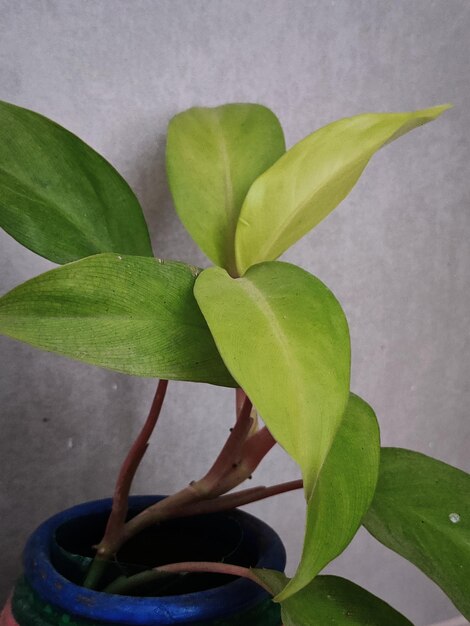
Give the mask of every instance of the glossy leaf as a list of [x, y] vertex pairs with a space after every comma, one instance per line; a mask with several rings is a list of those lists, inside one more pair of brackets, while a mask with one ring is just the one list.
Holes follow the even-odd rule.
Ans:
[[[352, 582], [342, 578], [333, 576], [319, 576], [305, 588], [281, 603], [281, 613], [284, 626], [412, 626], [410, 621], [382, 600]], [[285, 586], [289, 580], [284, 574], [270, 570], [254, 569], [254, 573], [273, 594], [279, 594]]]
[[198, 269], [181, 263], [165, 262], [151, 258], [103, 254], [84, 259], [47, 272], [17, 287], [0, 299], [0, 332], [45, 350], [55, 352], [92, 364], [134, 375], [170, 379], [208, 382], [220, 385], [235, 386], [218, 353], [206, 323], [194, 298], [193, 288]]
[[26, 247], [46, 258], [60, 264], [103, 252], [115, 252], [134, 255], [153, 256], [147, 228], [140, 205], [127, 183], [107, 161], [77, 137], [49, 119], [31, 111], [0, 101], [0, 226]]
[[382, 450], [379, 480], [372, 505], [364, 520], [364, 525], [375, 538], [413, 563], [438, 584], [454, 603], [461, 613], [470, 620], [470, 475], [456, 468], [416, 452], [395, 448], [386, 448]]
[[238, 270], [242, 275], [252, 264], [275, 259], [322, 220], [340, 203], [353, 187], [370, 159], [378, 149], [414, 128], [434, 119], [450, 106], [445, 105], [409, 113], [372, 113], [339, 120], [322, 128], [305, 138], [288, 151], [270, 168], [254, 182], [243, 204], [236, 231], [236, 257]]
[[243, 278], [233, 279], [222, 268], [211, 268], [202, 272], [196, 281], [195, 294], [223, 359], [235, 379], [247, 393], [275, 438], [300, 465], [303, 473], [305, 491], [308, 497], [330, 448], [344, 412], [349, 396], [350, 349], [347, 323], [340, 305], [328, 288], [308, 272], [287, 263], [272, 262], [258, 265], [250, 269]]
[[351, 393], [348, 405], [330, 451], [322, 468], [307, 504], [307, 518], [303, 551], [300, 564], [294, 577], [276, 599], [281, 601], [305, 587], [325, 566], [342, 552], [354, 537], [371, 503], [376, 485], [378, 476], [380, 453], [380, 440], [379, 429], [376, 417], [371, 407], [357, 396]]
[[179, 217], [196, 242], [214, 263], [225, 268], [233, 275], [235, 271], [234, 244], [235, 230], [242, 203], [252, 182], [285, 152], [285, 144], [282, 129], [275, 115], [266, 107], [255, 104], [228, 104], [213, 108], [192, 108], [174, 117], [169, 125], [167, 145], [167, 168], [170, 187]]

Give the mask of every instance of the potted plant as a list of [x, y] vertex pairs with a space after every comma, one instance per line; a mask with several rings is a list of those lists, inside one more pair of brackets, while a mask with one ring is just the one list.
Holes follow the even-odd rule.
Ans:
[[[350, 391], [350, 345], [347, 321], [338, 300], [319, 279], [296, 266], [275, 259], [328, 215], [351, 190], [375, 151], [414, 128], [437, 118], [448, 106], [405, 113], [364, 114], [330, 123], [286, 151], [282, 129], [271, 110], [256, 104], [230, 104], [214, 108], [194, 108], [175, 116], [169, 124], [167, 147], [168, 180], [177, 213], [191, 235], [215, 266], [203, 269], [154, 257], [141, 207], [130, 188], [108, 162], [72, 134], [39, 114], [3, 102], [0, 106], [0, 225], [23, 245], [61, 266], [18, 286], [0, 299], [0, 331], [37, 347], [127, 374], [160, 378], [150, 412], [119, 473], [113, 500], [81, 504], [46, 521], [31, 537], [24, 552], [24, 574], [3, 612], [2, 624], [219, 624], [309, 626], [331, 624], [399, 626], [411, 623], [382, 600], [344, 578], [320, 575], [321, 570], [346, 548], [362, 523], [381, 542], [412, 562], [444, 590], [464, 616], [470, 617], [470, 478], [464, 472], [414, 451], [380, 447], [378, 422], [371, 406]], [[221, 385], [236, 390], [236, 419], [227, 440], [207, 474], [168, 497], [129, 497], [132, 481], [157, 421], [169, 379]], [[235, 509], [241, 505], [293, 489], [302, 489], [306, 502], [306, 531], [301, 562], [291, 580], [284, 575], [284, 551], [278, 536], [260, 521]], [[246, 481], [276, 442], [299, 464], [300, 480], [266, 487], [234, 489]]]

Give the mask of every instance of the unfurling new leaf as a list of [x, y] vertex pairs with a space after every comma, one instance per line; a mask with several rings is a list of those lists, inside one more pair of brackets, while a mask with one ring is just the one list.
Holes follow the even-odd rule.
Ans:
[[212, 261], [234, 275], [236, 271], [234, 246], [235, 230], [242, 203], [252, 182], [278, 159], [285, 151], [283, 131], [275, 115], [265, 107], [257, 104], [241, 103], [209, 108], [192, 108], [177, 115], [171, 120], [168, 131], [166, 162], [169, 183], [178, 215], [193, 238]]
[[374, 113], [359, 115], [334, 122], [312, 133], [289, 150], [270, 168], [253, 183], [243, 204], [236, 231], [236, 259], [238, 271], [242, 275], [250, 266], [260, 262], [274, 260], [328, 215], [344, 198], [354, 186], [371, 157], [378, 149], [409, 131], [438, 117], [450, 105], [445, 105], [409, 113]]

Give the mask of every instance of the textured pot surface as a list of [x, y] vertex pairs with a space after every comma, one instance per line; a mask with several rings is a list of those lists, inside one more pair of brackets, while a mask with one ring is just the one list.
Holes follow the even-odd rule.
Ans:
[[[24, 575], [18, 582], [0, 618], [0, 626], [51, 626], [55, 625], [88, 626], [105, 624], [169, 626], [175, 624], [192, 624], [196, 626], [280, 626], [279, 606], [271, 602], [265, 591], [249, 580], [232, 578], [218, 579], [196, 575], [193, 592], [174, 584], [170, 595], [155, 597], [142, 597], [114, 595], [85, 589], [77, 583], [82, 575], [83, 560], [72, 555], [81, 553], [76, 549], [77, 534], [83, 535], [85, 544], [100, 534], [111, 504], [111, 500], [101, 500], [76, 506], [49, 519], [34, 532], [27, 544], [24, 554]], [[177, 553], [189, 541], [194, 527], [195, 543], [204, 539], [214, 545], [215, 554], [227, 543], [228, 556], [241, 560], [239, 564], [283, 570], [285, 563], [285, 552], [280, 539], [270, 527], [252, 516], [239, 510], [182, 521], [168, 522], [170, 528], [183, 546], [176, 546]], [[145, 496], [132, 497], [130, 511], [134, 514], [160, 498]], [[183, 557], [174, 560], [190, 560]]]

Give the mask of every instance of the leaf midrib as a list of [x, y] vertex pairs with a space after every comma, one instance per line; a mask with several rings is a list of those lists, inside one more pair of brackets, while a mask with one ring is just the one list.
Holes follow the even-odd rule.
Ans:
[[[283, 353], [290, 366], [289, 371], [296, 392], [295, 396], [297, 407], [304, 406], [304, 395], [302, 386], [297, 386], [296, 381], [302, 378], [302, 372], [299, 370], [295, 359], [292, 359], [289, 350], [290, 344], [268, 300], [263, 293], [252, 280], [246, 277], [239, 279], [242, 283], [248, 296], [254, 304], [268, 319], [269, 326], [275, 336], [278, 340]], [[298, 460], [302, 467], [304, 466], [303, 460], [299, 456]], [[293, 372], [297, 372], [297, 376], [293, 375]], [[300, 409], [297, 414], [301, 415]]]
[[224, 187], [225, 209], [227, 220], [227, 225], [225, 247], [225, 262], [232, 265], [234, 257], [234, 236], [236, 228], [236, 218], [239, 217], [235, 215], [235, 201], [234, 188], [231, 173], [230, 157], [224, 132], [221, 120], [221, 110], [215, 110], [215, 118], [217, 127], [219, 132], [216, 133], [218, 147], [221, 155], [223, 165]]
[[[152, 323], [157, 325], [156, 320], [161, 321], [169, 321], [174, 322], [174, 315], [162, 315], [156, 318], [155, 314], [146, 316], [138, 316], [130, 314], [126, 316], [122, 315], [75, 315], [64, 316], [60, 315], [56, 316], [52, 315], [47, 316], [43, 315], [39, 317], [36, 315], [3, 315], [0, 305], [0, 320], [4, 320], [10, 318], [16, 321], [35, 319], [50, 322], [57, 321], [64, 322], [77, 321], [103, 320], [115, 322], [132, 324], [141, 322], [146, 323]], [[179, 322], [174, 326], [203, 329], [205, 325], [188, 322], [184, 320]]]
[[[58, 217], [69, 224], [83, 236], [85, 236], [88, 243], [94, 245], [97, 250], [101, 251], [103, 246], [103, 242], [95, 238], [95, 234], [83, 229], [83, 224], [76, 222], [70, 214], [62, 210], [60, 206], [54, 201], [43, 195], [35, 188], [33, 193], [31, 192], [32, 188], [16, 175], [9, 172], [2, 167], [0, 171], [5, 175], [6, 179], [14, 180], [19, 186], [21, 191], [13, 187], [2, 180], [2, 186], [6, 187], [12, 193], [28, 201], [32, 201], [40, 204], [44, 206], [46, 210], [52, 208]], [[25, 189], [30, 193], [24, 193]]]

